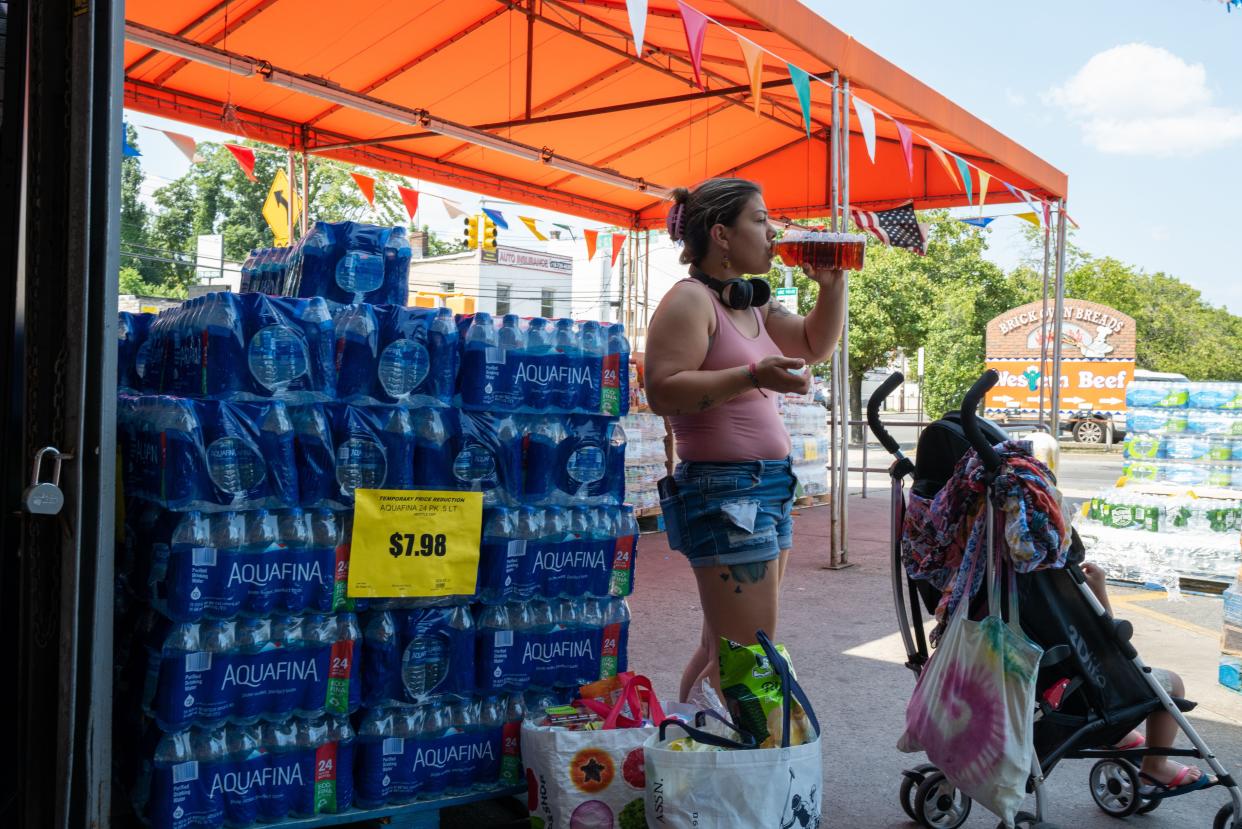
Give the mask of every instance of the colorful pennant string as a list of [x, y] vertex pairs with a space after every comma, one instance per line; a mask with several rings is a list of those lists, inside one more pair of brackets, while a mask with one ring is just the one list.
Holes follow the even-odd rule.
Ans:
[[375, 206], [375, 189], [376, 179], [372, 177], [352, 171], [349, 173], [373, 210]]
[[497, 227], [505, 230], [509, 230], [509, 225], [502, 212], [498, 210], [485, 207], [481, 209], [484, 214], [495, 223]]
[[413, 221], [418, 207], [419, 195], [418, 191], [402, 186], [398, 185], [397, 189], [401, 199], [406, 209], [410, 220]]
[[519, 220], [523, 223], [535, 238], [541, 241], [547, 241], [548, 237], [540, 231], [537, 228], [535, 219], [531, 217], [519, 216]]
[[586, 243], [587, 255], [588, 261], [592, 260], [596, 252], [598, 236], [598, 231], [590, 229], [584, 229], [584, 236]]
[[856, 96], [852, 96], [854, 107], [858, 117], [859, 126], [862, 133], [869, 158], [874, 165], [875, 159], [876, 138], [874, 113], [873, 108]]
[[226, 143], [224, 146], [233, 156], [243, 171], [247, 178], [251, 181], [257, 181], [254, 171], [256, 160], [254, 150], [246, 147]]
[[610, 266], [615, 267], [618, 256], [627, 238], [627, 234], [621, 233], [616, 234], [612, 234], [611, 241], [611, 255]]

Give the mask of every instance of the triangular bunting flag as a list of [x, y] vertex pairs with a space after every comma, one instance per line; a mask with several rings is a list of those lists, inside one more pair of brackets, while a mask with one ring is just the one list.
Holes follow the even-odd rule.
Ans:
[[231, 153], [243, 171], [247, 178], [251, 181], [257, 181], [254, 171], [256, 161], [253, 149], [231, 144], [225, 144], [226, 149]]
[[565, 224], [561, 224], [557, 223], [559, 224], [554, 224], [555, 227], [562, 229], [568, 232], [571, 239], [576, 241], [576, 235], [573, 227], [569, 225]]
[[973, 185], [969, 165], [961, 157], [954, 156], [955, 161], [963, 183], [965, 192], [967, 196], [968, 203], [973, 203]]
[[355, 172], [349, 173], [353, 179], [371, 207], [374, 208], [375, 204], [374, 200], [376, 179], [366, 175]]
[[163, 133], [186, 157], [192, 163], [197, 163], [203, 160], [196, 150], [197, 146], [196, 140], [192, 137], [187, 135], [165, 130]]
[[903, 151], [906, 161], [910, 180], [913, 181], [914, 169], [914, 159], [912, 149], [912, 131], [902, 123], [898, 121], [894, 120], [900, 139]]
[[615, 267], [618, 256], [627, 238], [627, 234], [622, 233], [618, 234], [612, 234], [611, 241], [611, 245], [612, 249], [610, 266]]
[[738, 36], [738, 41], [749, 76], [753, 101], [753, 107], [756, 114], [760, 114], [760, 106], [762, 89], [763, 51], [758, 45], [745, 38]]
[[130, 144], [127, 139], [123, 139], [123, 158], [132, 158], [142, 156], [141, 152], [131, 145]]
[[1046, 201], [1041, 201], [1044, 223], [1046, 227], [1051, 227], [1051, 212], [1049, 203]]
[[588, 261], [592, 260], [596, 252], [596, 248], [598, 236], [598, 231], [590, 229], [584, 229], [584, 235], [587, 249]]
[[985, 228], [994, 221], [996, 217], [980, 217], [976, 218], [972, 218], [960, 219], [959, 221], [976, 227]]
[[518, 216], [519, 219], [538, 240], [543, 241], [548, 241], [547, 236], [538, 230], [535, 219], [531, 217]]
[[875, 159], [875, 145], [876, 141], [875, 130], [875, 119], [872, 107], [855, 96], [853, 98], [854, 107], [858, 116], [859, 126], [863, 134], [865, 144], [870, 160], [874, 165]]
[[929, 142], [930, 147], [936, 155], [941, 164], [944, 168], [950, 179], [955, 185], [960, 186], [960, 181], [957, 173], [949, 161], [946, 153], [941, 147], [934, 143]]
[[418, 208], [419, 192], [415, 190], [402, 186], [398, 185], [397, 189], [411, 221], [413, 220]]
[[447, 198], [439, 197], [444, 206], [448, 214], [450, 219], [455, 219], [467, 215], [466, 211], [462, 208], [460, 204]]
[[641, 59], [648, 5], [647, 0], [627, 0], [627, 8], [632, 35], [635, 43], [636, 53]]
[[701, 76], [701, 59], [707, 23], [707, 18], [701, 13], [682, 2], [678, 0], [678, 5], [682, 20], [688, 47], [691, 57], [696, 84], [701, 90], [706, 91]]
[[811, 132], [811, 97], [809, 75], [806, 71], [792, 64], [787, 64], [791, 80], [797, 94], [802, 112], [806, 133], [809, 139]]
[[509, 230], [509, 226], [502, 212], [498, 210], [486, 208], [481, 208], [482, 212], [500, 228], [505, 230]]
[[981, 212], [988, 194], [988, 189], [991, 177], [990, 173], [980, 170], [979, 173], [979, 190], [980, 194], [979, 201], [979, 206]]
[[1040, 219], [1036, 213], [1032, 212], [1015, 214], [1016, 217], [1028, 222], [1037, 227], [1041, 225]]
[[1075, 229], [1079, 229], [1079, 225], [1068, 213], [1063, 210], [1062, 214], [1065, 218]]

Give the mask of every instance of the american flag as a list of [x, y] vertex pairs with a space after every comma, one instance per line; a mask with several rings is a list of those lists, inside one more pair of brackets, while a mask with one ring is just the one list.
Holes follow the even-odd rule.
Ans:
[[851, 210], [852, 219], [859, 228], [871, 234], [885, 244], [908, 249], [920, 255], [924, 255], [927, 235], [925, 226], [918, 222], [913, 207], [913, 200], [896, 208], [875, 212], [869, 212], [856, 209]]

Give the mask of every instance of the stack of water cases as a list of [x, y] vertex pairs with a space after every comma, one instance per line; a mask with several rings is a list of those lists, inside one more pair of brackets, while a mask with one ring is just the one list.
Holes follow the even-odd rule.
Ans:
[[1127, 386], [1127, 432], [1125, 444], [1126, 474], [1129, 480], [1166, 483], [1179, 486], [1208, 487], [1242, 490], [1242, 383], [1211, 382], [1175, 383], [1140, 381]]
[[667, 455], [665, 418], [647, 411], [632, 411], [620, 421], [627, 437], [626, 492], [628, 501], [637, 511], [644, 512], [658, 509], [659, 499], [657, 489], [658, 480], [667, 474]]
[[1242, 589], [1240, 589], [1239, 580], [1235, 579], [1229, 588], [1223, 593], [1223, 622], [1221, 652], [1218, 674], [1220, 684], [1236, 692], [1242, 693]]
[[791, 455], [794, 473], [799, 485], [800, 494], [811, 496], [824, 494], [828, 491], [827, 480], [827, 468], [829, 443], [825, 408], [812, 402], [804, 395], [781, 397], [783, 418], [791, 440]]
[[[140, 618], [143, 638], [118, 681], [142, 702], [148, 736], [139, 748], [138, 809], [153, 825], [193, 829], [457, 795], [521, 782], [517, 738], [523, 713], [566, 698], [578, 685], [623, 670], [637, 528], [632, 511], [624, 502], [627, 386], [628, 343], [620, 326], [586, 322], [455, 317], [447, 310], [268, 296], [213, 294], [157, 317], [122, 315], [119, 419], [126, 506], [119, 618]], [[486, 504], [476, 593], [435, 600], [351, 600], [346, 596], [352, 507], [357, 488], [478, 491]], [[305, 776], [287, 766], [308, 756], [331, 763], [314, 766], [309, 799], [292, 791]]]
[[361, 625], [345, 594], [349, 528], [348, 487], [301, 486], [325, 452], [300, 444], [299, 425], [323, 416], [336, 396], [333, 321], [326, 301], [215, 292], [155, 317], [121, 315], [118, 421], [124, 500], [124, 538], [118, 558], [117, 737], [122, 781], [133, 792], [135, 809], [150, 825], [178, 829], [212, 829], [344, 811], [352, 806], [356, 736], [350, 716], [361, 704]]

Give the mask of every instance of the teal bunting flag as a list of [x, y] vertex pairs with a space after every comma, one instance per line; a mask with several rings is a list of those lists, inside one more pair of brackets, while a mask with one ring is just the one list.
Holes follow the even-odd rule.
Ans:
[[809, 73], [792, 64], [787, 64], [791, 79], [800, 103], [807, 137], [810, 138], [811, 132], [811, 98]]
[[967, 197], [968, 197], [968, 203], [973, 203], [973, 182], [969, 166], [964, 160], [955, 155], [954, 157], [958, 169], [961, 175]]

